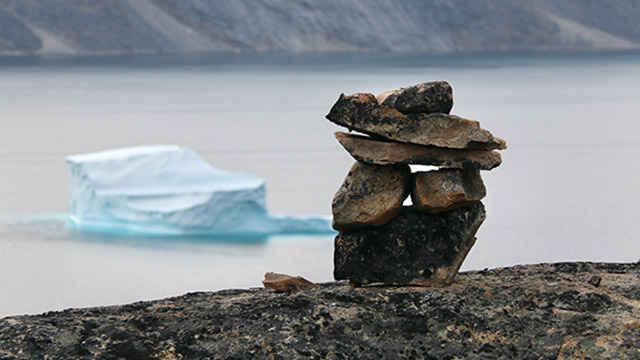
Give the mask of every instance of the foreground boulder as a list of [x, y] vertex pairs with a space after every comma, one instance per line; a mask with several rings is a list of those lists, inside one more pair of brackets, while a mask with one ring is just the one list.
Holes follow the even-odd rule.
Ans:
[[481, 178], [479, 169], [441, 169], [436, 171], [420, 172], [413, 174], [411, 197], [414, 207], [419, 210], [430, 213], [438, 213], [450, 210], [477, 202], [486, 197], [486, 189]]
[[502, 161], [500, 153], [496, 151], [448, 149], [401, 143], [375, 140], [366, 136], [336, 132], [335, 137], [353, 158], [361, 162], [380, 165], [398, 165], [403, 164], [430, 165], [454, 168], [476, 168], [484, 170], [490, 170], [500, 165]]
[[[68, 310], [33, 316], [22, 316], [0, 319], [0, 358], [10, 360], [52, 359], [285, 359], [553, 359], [584, 359], [588, 357], [594, 359], [638, 359], [640, 346], [640, 290], [638, 283], [640, 264], [588, 263], [559, 263], [515, 267], [460, 273], [453, 284], [445, 288], [368, 287], [353, 289], [343, 282], [322, 284], [320, 288], [293, 293], [281, 293], [262, 288], [187, 294], [179, 297], [120, 306]], [[601, 279], [597, 287], [588, 281], [595, 276]]]
[[453, 94], [452, 89], [448, 82], [444, 81], [434, 81], [387, 91], [380, 94], [376, 97], [379, 104], [393, 108], [404, 114], [415, 113], [444, 113], [448, 114], [451, 110], [453, 105]]
[[351, 168], [342, 185], [335, 195], [332, 204], [333, 228], [337, 230], [347, 230], [370, 226], [380, 226], [386, 224], [400, 213], [403, 202], [409, 194], [411, 181], [411, 173], [409, 167], [405, 165], [395, 166], [387, 166], [373, 165], [357, 162]]
[[473, 205], [438, 214], [429, 214], [417, 211], [412, 207], [405, 207], [400, 215], [384, 226], [366, 228], [338, 233], [335, 239], [334, 258], [334, 276], [336, 280], [346, 279], [358, 284], [382, 283], [392, 285], [447, 285], [452, 283], [465, 257], [475, 242], [475, 233], [487, 215], [481, 202]]
[[331, 121], [337, 124], [366, 134], [400, 142], [458, 149], [476, 149], [489, 150], [506, 148], [506, 142], [493, 136], [488, 130], [482, 129], [477, 121], [465, 119], [459, 116], [438, 113], [430, 114], [411, 114], [405, 115], [393, 108], [379, 105], [376, 99], [372, 94], [364, 93], [358, 93], [347, 96], [342, 94], [326, 116]]

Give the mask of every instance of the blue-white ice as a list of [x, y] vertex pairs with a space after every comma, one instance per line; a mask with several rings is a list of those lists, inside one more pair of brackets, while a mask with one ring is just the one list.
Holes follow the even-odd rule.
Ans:
[[225, 234], [258, 235], [281, 233], [331, 232], [330, 217], [302, 217], [269, 215], [266, 206], [266, 188], [263, 180], [243, 174], [226, 172], [213, 168], [191, 149], [177, 146], [143, 146], [70, 156], [66, 158], [70, 168], [70, 199], [69, 218], [72, 225], [81, 229], [138, 234], [178, 235], [189, 234]]

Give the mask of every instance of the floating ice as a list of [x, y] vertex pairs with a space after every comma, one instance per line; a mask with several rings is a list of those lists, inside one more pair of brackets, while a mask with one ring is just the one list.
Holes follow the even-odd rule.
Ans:
[[213, 168], [191, 149], [177, 146], [142, 146], [66, 157], [70, 168], [70, 199], [69, 218], [72, 225], [81, 229], [138, 234], [157, 234], [170, 235], [193, 234], [226, 234], [261, 235], [274, 233], [331, 232], [330, 217], [271, 216], [266, 209], [266, 188], [263, 180], [243, 174], [226, 172]]

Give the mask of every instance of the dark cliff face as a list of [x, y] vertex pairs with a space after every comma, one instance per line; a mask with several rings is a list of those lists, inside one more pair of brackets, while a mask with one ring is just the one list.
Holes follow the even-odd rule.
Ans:
[[41, 48], [42, 44], [41, 40], [24, 24], [17, 19], [12, 15], [0, 9], [0, 52], [10, 53], [15, 51], [36, 52]]
[[320, 288], [290, 294], [264, 289], [230, 290], [213, 293], [195, 293], [168, 299], [121, 306], [53, 312], [35, 316], [13, 317], [0, 319], [0, 359], [119, 359], [213, 359], [284, 358], [345, 359], [349, 358], [370, 359], [395, 358], [418, 359], [568, 359], [640, 359], [640, 264], [561, 263], [524, 266], [492, 270], [461, 273], [452, 286], [441, 288], [378, 287], [352, 288], [344, 283], [323, 284]]
[[633, 1], [597, 1], [567, 0], [562, 2], [547, 0], [351, 0], [299, 1], [277, 0], [112, 0], [95, 1], [74, 0], [0, 0], [0, 53], [95, 54], [158, 52], [420, 52], [442, 53], [478, 51], [558, 51], [636, 49], [640, 46], [640, 31], [636, 24], [640, 14], [640, 3]]

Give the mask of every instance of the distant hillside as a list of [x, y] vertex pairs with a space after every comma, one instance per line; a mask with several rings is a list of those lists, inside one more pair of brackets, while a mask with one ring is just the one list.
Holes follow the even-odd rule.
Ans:
[[440, 53], [486, 51], [590, 51], [640, 49], [640, 1], [618, 0], [325, 0], [102, 0], [0, 0], [0, 54], [102, 54], [184, 52], [426, 52]]

